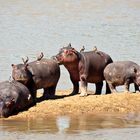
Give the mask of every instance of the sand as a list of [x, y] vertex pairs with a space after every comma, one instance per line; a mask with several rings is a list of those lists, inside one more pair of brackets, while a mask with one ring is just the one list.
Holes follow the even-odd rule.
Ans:
[[[80, 97], [79, 94], [78, 94], [74, 96], [66, 96], [65, 98], [65, 95], [68, 95], [72, 92], [69, 90], [65, 90], [61, 91], [57, 91], [56, 94], [58, 98], [57, 99], [53, 99], [45, 100], [28, 109], [27, 111], [21, 112], [16, 115], [10, 117], [7, 119], [21, 119], [41, 117], [49, 116], [54, 115], [78, 115], [92, 113], [118, 113], [130, 113], [128, 112], [136, 113], [140, 112], [140, 93], [125, 93], [125, 92], [109, 94], [105, 95], [94, 95], [93, 92], [89, 92], [89, 95], [85, 97]], [[40, 93], [38, 93], [38, 96], [40, 96]]]

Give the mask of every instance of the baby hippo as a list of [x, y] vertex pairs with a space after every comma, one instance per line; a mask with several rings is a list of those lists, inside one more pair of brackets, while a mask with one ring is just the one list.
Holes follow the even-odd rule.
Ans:
[[24, 110], [25, 109], [27, 109], [33, 105], [33, 100], [31, 96], [30, 92], [27, 87], [22, 84], [19, 82], [12, 80], [14, 81], [6, 81], [0, 82], [0, 117], [9, 117], [9, 116]]
[[129, 85], [132, 83], [134, 83], [135, 87], [135, 91], [139, 91], [140, 81], [140, 66], [137, 64], [131, 61], [116, 61], [118, 62], [114, 62], [110, 64], [108, 64], [104, 70], [104, 76], [106, 81], [109, 85], [111, 92], [117, 92], [115, 88], [117, 86], [121, 85], [125, 85], [125, 91], [128, 92], [129, 92]]

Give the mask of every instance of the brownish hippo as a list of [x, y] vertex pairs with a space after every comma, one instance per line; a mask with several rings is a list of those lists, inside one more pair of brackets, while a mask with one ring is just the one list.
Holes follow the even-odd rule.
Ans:
[[56, 88], [60, 75], [60, 68], [58, 64], [52, 59], [47, 59], [43, 58], [42, 59], [43, 55], [42, 53], [41, 56], [36, 59], [38, 60], [28, 63], [28, 58], [25, 62], [24, 60], [24, 64], [16, 64], [18, 65], [12, 64], [13, 71], [12, 69], [12, 75], [13, 79], [22, 83], [28, 87], [31, 93], [35, 103], [36, 101], [36, 93], [37, 89], [44, 89], [43, 99], [44, 97], [44, 99], [52, 96], [56, 94], [55, 93]]
[[116, 91], [115, 87], [121, 85], [125, 85], [125, 91], [127, 92], [129, 91], [129, 87], [130, 83], [134, 83], [135, 87], [135, 91], [139, 91], [140, 81], [140, 66], [137, 64], [131, 61], [116, 61], [118, 62], [114, 62], [108, 65], [104, 70], [104, 75], [105, 79], [109, 85], [111, 92], [116, 92]]
[[[68, 71], [70, 75], [70, 78], [73, 84], [73, 92], [70, 94], [77, 94], [79, 91], [79, 82], [80, 80], [81, 84], [80, 88], [81, 92], [80, 96], [86, 96], [87, 94], [87, 84], [90, 83], [95, 83], [96, 87], [96, 91], [95, 94], [101, 94], [103, 83], [104, 78], [103, 71], [104, 69], [108, 64], [113, 62], [110, 56], [107, 54], [103, 52], [99, 51], [91, 51], [85, 52], [83, 51], [79, 52], [70, 46], [72, 45], [70, 44], [66, 47], [64, 47], [60, 49], [59, 53], [55, 56], [52, 57], [60, 64], [63, 64]], [[110, 90], [107, 84], [106, 89], [106, 93], [110, 93]]]

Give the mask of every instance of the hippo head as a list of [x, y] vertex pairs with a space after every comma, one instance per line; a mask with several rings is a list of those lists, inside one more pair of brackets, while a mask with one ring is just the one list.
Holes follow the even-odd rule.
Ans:
[[13, 79], [24, 84], [25, 86], [30, 79], [31, 79], [32, 75], [30, 71], [28, 70], [28, 66], [27, 61], [25, 62], [24, 60], [24, 64], [16, 64], [18, 65], [12, 64], [13, 71], [12, 69], [12, 75]]
[[7, 99], [0, 99], [0, 117], [8, 117], [12, 114], [15, 104], [15, 99], [10, 97], [5, 98]]
[[69, 44], [69, 45], [60, 49], [59, 53], [55, 56], [53, 56], [53, 60], [54, 58], [58, 63], [59, 64], [65, 64], [63, 65], [67, 64], [72, 63], [76, 61], [77, 61], [78, 57], [78, 53], [75, 49], [71, 47], [71, 44]]

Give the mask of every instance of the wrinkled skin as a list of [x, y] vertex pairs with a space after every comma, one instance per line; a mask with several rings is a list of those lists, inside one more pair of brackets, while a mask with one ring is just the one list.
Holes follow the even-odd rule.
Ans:
[[14, 114], [14, 113], [18, 113], [19, 111], [23, 111], [22, 110], [31, 106], [33, 102], [30, 92], [27, 87], [26, 87], [22, 84], [16, 81], [10, 81], [12, 82], [6, 81], [0, 83], [0, 117], [7, 117]]
[[117, 92], [115, 88], [116, 88], [116, 86], [124, 85], [125, 87], [125, 91], [128, 92], [129, 90], [129, 85], [132, 83], [134, 83], [135, 87], [135, 91], [139, 91], [140, 81], [140, 66], [135, 63], [131, 61], [119, 61], [108, 65], [105, 69], [104, 72], [104, 76], [109, 85], [110, 88], [112, 93]]
[[[59, 53], [55, 56], [52, 57], [60, 64], [63, 64], [68, 71], [70, 75], [70, 78], [73, 84], [73, 91], [71, 94], [73, 95], [78, 93], [79, 91], [79, 80], [81, 84], [80, 87], [81, 94], [79, 95], [82, 96], [86, 96], [87, 94], [87, 84], [90, 83], [95, 83], [96, 87], [96, 91], [95, 94], [101, 94], [101, 92], [103, 84], [104, 77], [103, 75], [103, 71], [107, 64], [111, 63], [112, 61], [111, 57], [108, 55], [100, 51], [96, 52], [92, 51], [86, 52], [82, 52], [81, 50], [81, 53], [77, 51], [73, 48], [72, 49], [71, 44], [70, 44], [66, 47], [64, 47], [60, 49]], [[107, 84], [107, 88], [106, 93], [110, 93], [110, 91], [108, 86]]]
[[55, 93], [56, 88], [60, 75], [60, 68], [59, 66], [54, 60], [50, 59], [45, 59], [45, 58], [38, 61], [34, 61], [27, 64], [20, 64], [16, 65], [12, 64], [13, 69], [12, 74], [13, 79], [22, 83], [28, 87], [31, 93], [35, 103], [36, 101], [36, 93], [37, 89], [42, 89], [43, 87], [44, 91], [43, 98], [45, 99], [49, 97], [54, 95]]

